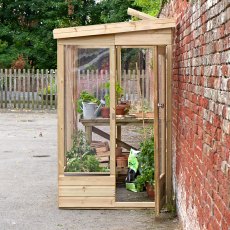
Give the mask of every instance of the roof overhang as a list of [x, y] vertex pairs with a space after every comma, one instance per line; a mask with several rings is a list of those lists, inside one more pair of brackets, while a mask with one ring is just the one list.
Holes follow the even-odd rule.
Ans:
[[170, 28], [174, 28], [175, 26], [175, 19], [158, 19], [156, 20], [145, 20], [137, 21], [123, 22], [117, 23], [103, 24], [86, 26], [72, 27], [66, 28], [54, 29], [53, 32], [54, 39], [72, 38], [75, 37], [93, 36], [100, 35], [115, 34], [120, 33], [133, 32], [149, 30], [156, 30]]

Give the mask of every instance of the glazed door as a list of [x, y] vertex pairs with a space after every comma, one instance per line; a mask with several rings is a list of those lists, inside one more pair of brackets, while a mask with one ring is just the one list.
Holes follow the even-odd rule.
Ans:
[[155, 149], [154, 153], [155, 163], [155, 194], [156, 198], [155, 200], [156, 216], [158, 216], [162, 208], [166, 202], [166, 181], [167, 181], [166, 177], [167, 173], [166, 166], [166, 132], [167, 134], [166, 127], [166, 109], [167, 111], [166, 96], [167, 92], [166, 87], [166, 46], [159, 46], [154, 48], [154, 78], [155, 82], [154, 87], [154, 139]]

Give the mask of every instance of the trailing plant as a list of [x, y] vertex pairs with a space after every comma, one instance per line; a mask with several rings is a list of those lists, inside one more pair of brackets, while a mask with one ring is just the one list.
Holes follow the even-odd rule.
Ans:
[[82, 107], [82, 103], [85, 102], [93, 102], [98, 104], [99, 106], [100, 102], [96, 97], [93, 96], [93, 95], [86, 91], [82, 91], [80, 94], [80, 96], [78, 100], [77, 101], [77, 112], [81, 114], [83, 113]]
[[96, 157], [96, 154], [95, 149], [91, 148], [91, 147], [87, 141], [83, 131], [79, 130], [74, 134], [73, 139], [73, 144], [72, 148], [68, 151], [67, 150], [66, 157], [67, 163], [65, 171], [68, 172], [103, 172], [107, 169], [100, 167], [99, 162]]
[[137, 158], [140, 165], [139, 169], [140, 173], [140, 175], [138, 175], [135, 181], [136, 187], [138, 191], [143, 191], [143, 187], [144, 188], [146, 183], [150, 183], [153, 187], [154, 183], [154, 170], [155, 172], [154, 165], [154, 140], [153, 136], [150, 138], [148, 138], [141, 143], [140, 147], [140, 151], [141, 151]]

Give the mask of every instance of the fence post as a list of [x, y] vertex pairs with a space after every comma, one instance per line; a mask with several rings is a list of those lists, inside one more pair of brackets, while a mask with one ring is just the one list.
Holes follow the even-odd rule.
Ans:
[[16, 92], [16, 91], [17, 77], [16, 79], [17, 75], [17, 70], [16, 69], [12, 70], [14, 71], [14, 75], [13, 80], [14, 80], [13, 83], [14, 81], [13, 94], [14, 103], [13, 107], [16, 108], [17, 108]]
[[12, 101], [12, 69], [9, 69], [9, 103], [11, 109]]
[[[55, 69], [55, 109], [57, 109], [57, 102], [58, 98], [57, 85], [57, 69]], [[80, 78], [80, 75], [78, 75], [78, 78]]]
[[41, 90], [40, 88], [41, 96], [41, 107], [42, 111], [44, 107], [43, 95], [44, 95], [43, 89], [44, 85], [44, 71], [45, 70], [41, 69]]
[[1, 97], [1, 102], [0, 107], [3, 108], [3, 90], [4, 82], [3, 69], [1, 69], [0, 78], [0, 83]]
[[39, 109], [39, 71], [40, 70], [36, 69], [36, 107], [35, 105], [36, 109]]
[[18, 107], [20, 110], [21, 106], [21, 94], [22, 88], [21, 85], [22, 87], [21, 81], [21, 77], [22, 73], [20, 68], [18, 71]]
[[50, 106], [50, 111], [52, 109], [53, 105], [53, 76], [52, 75], [53, 71], [51, 68], [50, 73], [50, 77], [49, 75], [50, 79], [50, 102], [49, 100]]
[[30, 71], [28, 68], [27, 73], [27, 107], [29, 110], [30, 106]]
[[25, 98], [26, 90], [26, 71], [27, 70], [23, 69], [23, 77], [22, 75], [23, 83], [23, 108], [26, 108]]
[[46, 108], [44, 109], [48, 109], [48, 84], [49, 86], [48, 82], [48, 78], [49, 72], [46, 68], [45, 75], [45, 80], [46, 94], [46, 98], [45, 96], [46, 100], [45, 106]]
[[34, 83], [35, 73], [33, 68], [32, 71], [31, 75], [32, 79], [31, 92], [32, 96], [31, 94], [32, 98], [32, 109], [34, 109], [34, 98], [35, 100], [34, 91]]

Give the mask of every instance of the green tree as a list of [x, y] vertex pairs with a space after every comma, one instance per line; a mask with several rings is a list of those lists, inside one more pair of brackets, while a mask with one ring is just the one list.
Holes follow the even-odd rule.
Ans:
[[166, 0], [135, 0], [134, 2], [134, 6], [140, 7], [142, 11], [149, 14], [153, 16], [157, 16], [160, 10], [163, 5], [164, 4], [168, 1]]
[[130, 17], [127, 13], [127, 11], [128, 7], [132, 7], [134, 2], [134, 0], [102, 0], [100, 4], [101, 10], [101, 20], [105, 23], [109, 23], [126, 21], [131, 18]]
[[76, 26], [100, 23], [100, 15], [98, 12], [100, 8], [93, 0], [72, 0], [71, 3], [73, 10], [73, 14], [68, 14], [68, 7], [69, 1], [59, 0], [0, 0], [0, 21], [1, 25], [0, 30], [0, 68], [9, 68], [19, 55], [22, 55], [26, 61], [27, 67], [44, 68], [56, 68], [56, 40], [53, 39], [53, 29], [63, 27]]

